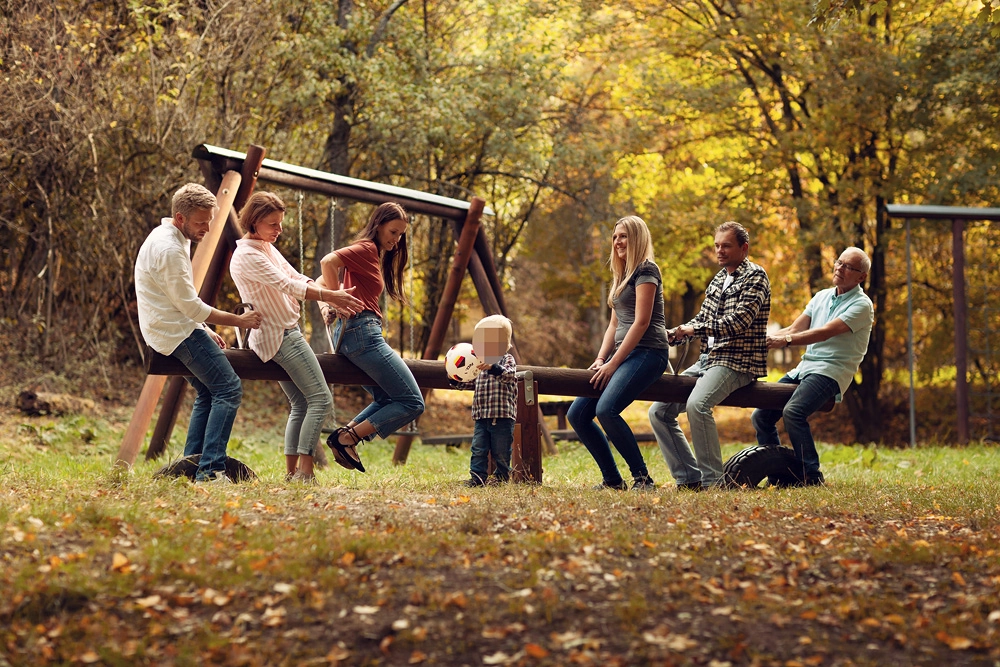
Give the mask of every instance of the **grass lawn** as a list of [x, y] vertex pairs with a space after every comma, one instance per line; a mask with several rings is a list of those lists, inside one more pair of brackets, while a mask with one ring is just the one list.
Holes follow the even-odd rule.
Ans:
[[[28, 418], [2, 407], [0, 437], [0, 666], [48, 664], [399, 665], [822, 665], [999, 664], [1000, 645], [1000, 450], [984, 446], [891, 450], [839, 445], [821, 446], [827, 488], [677, 493], [655, 447], [643, 448], [653, 476], [664, 488], [654, 493], [591, 491], [598, 470], [581, 445], [565, 444], [544, 462], [545, 485], [465, 489], [469, 451], [416, 445], [406, 467], [391, 466], [392, 443], [381, 441], [361, 449], [368, 475], [333, 467], [319, 471], [319, 486], [284, 483], [279, 424], [245, 421], [229, 451], [261, 474], [257, 483], [208, 487], [152, 478], [155, 465], [141, 461], [130, 475], [110, 472], [130, 408], [102, 417]], [[727, 457], [745, 445], [733, 444], [724, 453]]]

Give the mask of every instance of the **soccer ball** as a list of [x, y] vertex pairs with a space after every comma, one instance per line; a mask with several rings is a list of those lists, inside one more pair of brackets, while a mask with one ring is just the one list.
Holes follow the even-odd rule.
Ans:
[[455, 345], [447, 351], [445, 358], [445, 367], [448, 377], [457, 382], [470, 382], [476, 378], [480, 372], [478, 366], [480, 362], [475, 353], [472, 344], [463, 342]]

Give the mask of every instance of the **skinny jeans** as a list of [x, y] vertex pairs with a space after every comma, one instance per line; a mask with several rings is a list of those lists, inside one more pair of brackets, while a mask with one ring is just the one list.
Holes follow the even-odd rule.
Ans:
[[669, 349], [636, 347], [615, 371], [600, 396], [596, 398], [580, 397], [574, 400], [567, 413], [567, 419], [599, 467], [605, 484], [616, 487], [621, 485], [623, 480], [614, 459], [609, 442], [613, 444], [627, 464], [634, 480], [645, 481], [649, 479], [648, 469], [633, 433], [620, 413], [669, 368]]
[[290, 410], [284, 434], [284, 455], [289, 456], [299, 455], [312, 456], [321, 434], [321, 429], [332, 408], [333, 402], [332, 394], [314, 352], [297, 327], [285, 330], [283, 341], [273, 359], [290, 376], [290, 381], [280, 381], [279, 385], [289, 400]]
[[344, 322], [339, 320], [335, 326], [334, 337], [340, 340], [339, 352], [375, 381], [375, 385], [363, 387], [374, 400], [355, 417], [352, 422], [359, 424], [366, 420], [370, 422], [379, 437], [386, 438], [400, 428], [416, 419], [425, 409], [422, 395], [414, 377], [399, 355], [386, 342], [382, 333], [381, 319], [372, 311], [363, 311]]

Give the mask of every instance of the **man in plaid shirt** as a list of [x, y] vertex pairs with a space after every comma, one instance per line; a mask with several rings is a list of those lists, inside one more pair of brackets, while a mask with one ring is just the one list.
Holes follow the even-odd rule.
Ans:
[[[765, 270], [747, 259], [749, 252], [749, 232], [737, 222], [727, 222], [716, 228], [715, 247], [718, 263], [722, 268], [709, 284], [700, 311], [690, 322], [668, 331], [670, 342], [675, 344], [692, 337], [701, 338], [701, 353], [698, 361], [681, 374], [699, 378], [686, 404], [657, 402], [650, 407], [649, 415], [653, 431], [663, 455], [679, 488], [700, 489], [720, 484], [723, 472], [721, 449], [712, 409], [732, 392], [766, 374], [767, 343], [766, 330], [770, 308], [770, 284]], [[686, 410], [691, 428], [693, 451], [677, 422], [678, 413]]]
[[475, 347], [485, 351], [485, 359], [478, 365], [481, 371], [474, 381], [466, 383], [451, 383], [455, 388], [474, 388], [472, 416], [475, 423], [471, 447], [470, 478], [465, 484], [471, 487], [485, 486], [488, 475], [488, 461], [491, 454], [495, 465], [494, 476], [499, 483], [509, 481], [511, 456], [517, 408], [516, 365], [514, 358], [509, 352], [512, 338], [512, 326], [510, 320], [501, 315], [493, 315], [482, 319], [476, 326], [474, 337]]

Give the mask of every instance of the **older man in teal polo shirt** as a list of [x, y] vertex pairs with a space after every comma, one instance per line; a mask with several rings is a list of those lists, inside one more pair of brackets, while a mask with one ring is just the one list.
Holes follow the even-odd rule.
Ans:
[[873, 303], [860, 287], [870, 270], [871, 260], [863, 250], [849, 246], [836, 261], [833, 277], [834, 287], [820, 291], [811, 300], [802, 314], [789, 326], [767, 337], [768, 349], [806, 345], [806, 351], [798, 365], [778, 381], [798, 385], [782, 411], [756, 409], [751, 416], [759, 445], [780, 445], [776, 425], [778, 420], [782, 419], [796, 454], [802, 462], [801, 484], [808, 486], [824, 484], [819, 458], [808, 421], [809, 417], [832, 398], [839, 402], [850, 384], [866, 352], [874, 320]]

